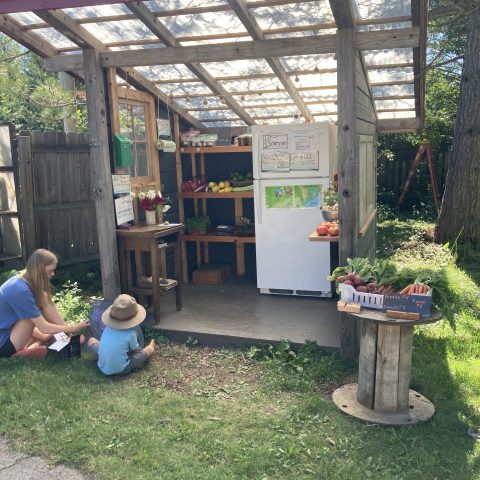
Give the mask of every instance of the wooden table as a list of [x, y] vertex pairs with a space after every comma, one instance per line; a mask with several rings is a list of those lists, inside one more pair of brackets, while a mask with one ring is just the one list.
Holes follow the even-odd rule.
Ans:
[[333, 400], [339, 409], [345, 413], [370, 423], [389, 425], [402, 425], [419, 423], [428, 420], [434, 413], [434, 406], [426, 397], [409, 389], [410, 379], [413, 333], [413, 327], [417, 325], [438, 322], [442, 316], [441, 312], [435, 311], [417, 321], [389, 318], [383, 310], [363, 309], [359, 314], [350, 314], [362, 320], [362, 327], [358, 379], [358, 383], [345, 385], [333, 392]]
[[120, 274], [121, 278], [121, 289], [123, 293], [146, 293], [149, 289], [135, 288], [134, 281], [132, 274], [131, 251], [135, 252], [137, 277], [142, 270], [140, 256], [142, 252], [149, 253], [152, 279], [152, 286], [149, 293], [152, 297], [152, 303], [155, 323], [158, 323], [159, 319], [160, 296], [164, 290], [159, 284], [158, 279], [167, 275], [165, 261], [164, 257], [166, 248], [173, 245], [176, 249], [175, 264], [177, 285], [175, 285], [177, 305], [177, 310], [181, 310], [182, 268], [180, 254], [178, 250], [179, 236], [184, 228], [183, 224], [174, 225], [139, 225], [133, 226], [128, 229], [117, 229], [116, 233], [118, 241]]

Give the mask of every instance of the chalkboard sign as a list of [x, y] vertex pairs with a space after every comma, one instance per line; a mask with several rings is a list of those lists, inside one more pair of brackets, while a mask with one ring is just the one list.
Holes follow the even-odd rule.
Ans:
[[383, 301], [383, 310], [392, 310], [404, 312], [419, 313], [424, 316], [430, 315], [431, 311], [432, 296], [430, 291], [430, 294], [412, 294], [406, 295], [398, 293], [385, 293]]

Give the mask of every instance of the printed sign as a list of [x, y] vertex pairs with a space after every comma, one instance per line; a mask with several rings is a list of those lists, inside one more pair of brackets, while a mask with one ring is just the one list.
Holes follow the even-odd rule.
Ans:
[[130, 194], [131, 188], [130, 175], [126, 175], [114, 174], [113, 176], [112, 174], [113, 192], [115, 194]]
[[115, 199], [115, 209], [116, 213], [117, 225], [120, 225], [134, 220], [134, 214], [132, 202], [130, 195], [126, 195]]
[[432, 295], [423, 295], [413, 294], [405, 295], [398, 293], [384, 293], [383, 308], [385, 310], [391, 310], [414, 313], [419, 313], [424, 316], [430, 315], [431, 311], [431, 307]]

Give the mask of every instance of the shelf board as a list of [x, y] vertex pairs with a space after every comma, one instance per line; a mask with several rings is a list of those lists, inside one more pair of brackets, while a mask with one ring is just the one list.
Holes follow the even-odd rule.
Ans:
[[12, 217], [18, 217], [18, 215], [19, 215], [17, 211], [9, 210], [2, 210], [4, 211], [0, 211], [0, 218], [1, 216]]
[[245, 191], [243, 192], [230, 192], [222, 193], [200, 192], [184, 192], [178, 193], [178, 197], [181, 198], [205, 199], [240, 198], [254, 198], [254, 191]]
[[255, 237], [247, 237], [235, 236], [219, 235], [205, 234], [195, 235], [181, 234], [179, 239], [186, 241], [196, 241], [218, 243], [255, 243]]
[[204, 147], [181, 147], [181, 153], [203, 153], [207, 154], [226, 153], [235, 153], [252, 152], [252, 146], [246, 146], [224, 145], [226, 146]]
[[313, 233], [309, 235], [309, 240], [311, 241], [330, 242], [338, 242], [340, 237], [336, 236], [332, 236], [328, 235], [324, 236], [320, 236], [314, 231]]

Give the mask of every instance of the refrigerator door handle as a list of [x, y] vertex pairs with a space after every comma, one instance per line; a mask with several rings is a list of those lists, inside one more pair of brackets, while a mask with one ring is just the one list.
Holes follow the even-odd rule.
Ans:
[[263, 204], [261, 196], [262, 196], [262, 193], [259, 180], [255, 180], [257, 181], [254, 181], [254, 201], [255, 215], [255, 219], [256, 223], [261, 224], [262, 224], [262, 206]]

